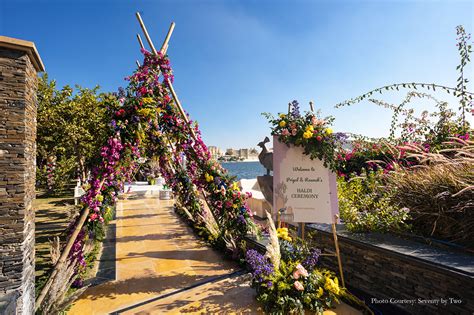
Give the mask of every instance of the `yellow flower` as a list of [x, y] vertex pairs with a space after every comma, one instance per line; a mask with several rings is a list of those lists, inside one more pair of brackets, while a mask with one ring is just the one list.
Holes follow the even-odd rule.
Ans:
[[278, 228], [277, 231], [277, 237], [287, 241], [292, 241], [292, 239], [288, 234], [288, 229], [286, 228]]
[[308, 139], [312, 137], [313, 135], [314, 134], [310, 131], [307, 131], [303, 133], [303, 138]]
[[214, 180], [213, 176], [206, 173], [205, 176], [206, 181], [208, 182], [212, 182]]
[[310, 132], [314, 131], [314, 127], [312, 125], [308, 125], [306, 128], [306, 132]]
[[235, 182], [233, 183], [231, 188], [236, 191], [240, 191], [240, 189], [237, 183], [238, 182]]
[[324, 292], [322, 287], [319, 287], [318, 292], [317, 290], [316, 298], [320, 298], [323, 294]]
[[150, 108], [142, 108], [137, 111], [139, 115], [147, 117], [148, 116], [150, 116], [151, 112], [152, 112]]
[[285, 127], [286, 126], [286, 122], [284, 121], [280, 121], [279, 126], [281, 127]]
[[336, 295], [339, 295], [340, 291], [340, 289], [338, 283], [338, 279], [336, 278], [333, 280], [328, 276], [327, 275], [324, 287], [326, 290], [330, 291]]
[[333, 133], [333, 130], [331, 128], [327, 128], [325, 131], [327, 135], [329, 135]]
[[237, 209], [238, 205], [237, 204], [233, 204], [233, 208], [236, 209]]
[[150, 104], [154, 102], [153, 99], [154, 98], [148, 97], [144, 97], [146, 98], [142, 98], [142, 102], [145, 104]]
[[285, 114], [281, 114], [278, 116], [282, 119], [283, 119], [287, 116]]
[[103, 195], [98, 195], [96, 199], [100, 202], [102, 202], [104, 198]]

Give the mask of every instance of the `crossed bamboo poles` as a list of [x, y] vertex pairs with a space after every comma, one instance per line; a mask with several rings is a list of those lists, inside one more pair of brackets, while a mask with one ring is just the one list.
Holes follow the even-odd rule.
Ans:
[[[87, 207], [83, 209], [83, 210], [77, 224], [66, 245], [60, 257], [54, 266], [52, 273], [45, 285], [42, 289], [36, 300], [35, 307], [35, 312], [39, 310], [49, 289], [50, 289], [61, 267], [66, 262], [73, 245], [78, 235], [86, 221], [91, 209]], [[175, 103], [178, 108], [179, 112], [186, 123], [195, 142], [198, 140], [195, 131], [191, 126], [188, 118], [181, 104], [169, 78], [165, 78], [167, 84], [169, 88]], [[139, 13], [137, 11], [136, 16], [147, 41], [154, 55], [157, 55], [158, 53], [150, 37], [146, 27]], [[168, 49], [171, 36], [175, 27], [175, 23], [172, 22], [159, 52], [164, 55]], [[216, 219], [208, 200], [207, 192], [202, 191], [203, 196], [206, 203], [210, 210], [211, 215]], [[176, 165], [173, 165], [172, 159], [168, 159], [168, 166], [172, 173], [175, 173]], [[145, 48], [139, 34], [136, 35], [141, 48]], [[96, 190], [100, 191], [106, 179], [103, 179]], [[174, 146], [168, 138], [166, 139], [174, 151]], [[140, 63], [136, 61], [137, 66], [140, 67]], [[182, 167], [179, 162], [177, 166]]]

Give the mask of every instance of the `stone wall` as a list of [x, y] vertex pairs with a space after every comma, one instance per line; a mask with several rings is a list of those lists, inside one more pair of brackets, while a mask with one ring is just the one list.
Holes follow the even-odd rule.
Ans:
[[4, 311], [15, 309], [16, 314], [34, 314], [34, 297], [35, 253], [34, 248], [35, 238], [34, 211], [32, 207], [32, 203], [35, 197], [36, 117], [37, 102], [36, 98], [37, 82], [37, 70], [43, 70], [32, 64], [30, 47], [14, 46], [24, 42], [3, 37], [0, 41], [0, 300]]
[[[404, 312], [412, 314], [474, 314], [474, 275], [469, 271], [473, 269], [474, 256], [455, 253], [443, 253], [424, 244], [417, 245], [404, 240], [398, 240], [391, 250], [376, 245], [377, 241], [366, 241], [352, 238], [349, 233], [345, 236], [338, 232], [338, 236], [346, 285], [357, 292], [362, 294], [367, 303], [377, 310], [381, 310], [383, 314], [400, 314]], [[320, 229], [306, 229], [316, 231], [315, 238], [318, 247], [327, 249], [334, 250], [333, 236], [327, 228], [325, 232]], [[321, 265], [338, 273], [337, 258], [329, 256], [321, 257]], [[393, 240], [385, 239], [381, 242], [386, 248]], [[436, 263], [431, 260], [448, 259], [445, 263]], [[445, 299], [446, 305], [442, 305], [441, 299]], [[412, 299], [416, 300], [411, 304]]]

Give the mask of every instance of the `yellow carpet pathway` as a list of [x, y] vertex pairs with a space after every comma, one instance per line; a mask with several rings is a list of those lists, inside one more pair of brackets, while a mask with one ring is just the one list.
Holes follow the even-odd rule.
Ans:
[[199, 283], [217, 276], [226, 275], [238, 270], [238, 266], [232, 262], [223, 260], [222, 256], [217, 252], [206, 246], [194, 236], [192, 230], [183, 223], [176, 215], [173, 210], [173, 201], [167, 201], [149, 198], [139, 198], [120, 201], [117, 208], [116, 231], [116, 280], [89, 288], [73, 306], [67, 314], [108, 314], [161, 295]]

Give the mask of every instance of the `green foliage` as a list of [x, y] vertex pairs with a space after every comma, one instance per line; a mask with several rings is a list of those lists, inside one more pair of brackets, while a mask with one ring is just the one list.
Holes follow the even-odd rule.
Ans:
[[408, 226], [406, 222], [409, 217], [408, 210], [393, 205], [391, 192], [384, 189], [382, 181], [383, 172], [369, 172], [366, 176], [355, 177], [347, 181], [341, 178], [338, 179], [338, 185], [339, 207], [341, 218], [349, 230], [353, 232], [370, 232], [375, 231], [379, 232], [398, 231], [406, 230]]
[[461, 115], [460, 119], [463, 128], [467, 129], [466, 123], [465, 114], [470, 111], [469, 105], [472, 100], [472, 94], [467, 92], [467, 84], [469, 81], [465, 76], [465, 69], [466, 65], [470, 62], [470, 55], [472, 52], [472, 46], [469, 42], [470, 38], [470, 34], [466, 34], [463, 26], [459, 25], [456, 29], [458, 37], [458, 44], [457, 44], [460, 57], [460, 64], [456, 67], [459, 72], [459, 76], [457, 82], [455, 95], [459, 98], [460, 103], [459, 108]]
[[57, 166], [55, 172], [55, 189], [60, 188], [70, 181], [76, 175], [76, 171], [83, 182], [100, 146], [104, 143], [107, 132], [106, 124], [107, 120], [106, 111], [103, 105], [103, 101], [112, 96], [98, 93], [99, 86], [92, 89], [76, 86], [76, 90], [66, 85], [58, 91], [55, 80], [50, 81], [46, 73], [39, 79], [38, 90], [37, 143], [37, 163], [39, 178], [44, 180], [45, 166], [49, 157], [57, 157]]

